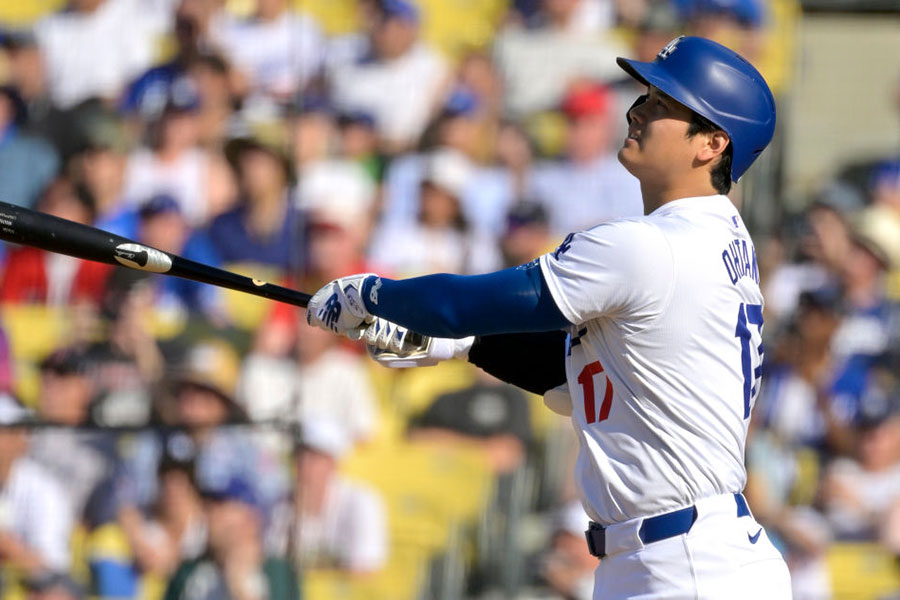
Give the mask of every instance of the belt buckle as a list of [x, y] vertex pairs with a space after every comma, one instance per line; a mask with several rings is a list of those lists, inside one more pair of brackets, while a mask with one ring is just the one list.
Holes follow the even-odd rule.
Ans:
[[601, 559], [606, 557], [605, 546], [605, 528], [596, 522], [590, 521], [588, 530], [585, 531], [585, 536], [590, 554]]

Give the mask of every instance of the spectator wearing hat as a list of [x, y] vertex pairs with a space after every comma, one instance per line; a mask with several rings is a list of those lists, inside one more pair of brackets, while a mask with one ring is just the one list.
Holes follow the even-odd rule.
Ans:
[[94, 226], [131, 239], [137, 238], [137, 219], [133, 208], [125, 197], [125, 176], [128, 152], [130, 147], [124, 124], [117, 116], [106, 113], [85, 120], [85, 145], [73, 158], [71, 163], [73, 175], [78, 183], [84, 188], [93, 201], [96, 213]]
[[0, 394], [0, 562], [30, 576], [67, 570], [70, 564], [69, 541], [73, 524], [72, 508], [62, 485], [41, 465], [27, 455], [30, 435], [27, 427], [33, 423], [32, 415], [12, 397]]
[[437, 272], [468, 274], [489, 272], [499, 265], [500, 259], [495, 239], [470, 227], [462, 209], [461, 198], [474, 173], [471, 163], [457, 152], [450, 150], [437, 150], [428, 156], [425, 174], [420, 187], [419, 209], [416, 223], [410, 227], [394, 222], [386, 222], [374, 233], [370, 251], [371, 262], [390, 270], [399, 276], [411, 276]]
[[823, 479], [822, 496], [825, 512], [838, 539], [867, 540], [887, 543], [894, 554], [900, 550], [897, 546], [900, 509], [900, 413], [898, 409], [900, 390], [895, 373], [889, 373], [885, 388], [872, 391], [863, 404], [858, 421], [858, 437], [854, 455], [836, 460], [830, 465]]
[[184, 216], [190, 226], [196, 228], [206, 225], [210, 220], [232, 205], [235, 194], [234, 178], [226, 162], [218, 153], [208, 151], [200, 147], [200, 112], [203, 102], [191, 80], [185, 77], [177, 80], [171, 87], [163, 109], [158, 119], [152, 122], [149, 146], [137, 149], [130, 155], [126, 169], [124, 195], [133, 208], [155, 194], [168, 193], [179, 202]]
[[833, 340], [832, 349], [836, 370], [833, 394], [842, 405], [842, 413], [853, 419], [859, 410], [859, 403], [865, 388], [867, 375], [876, 357], [885, 352], [892, 337], [897, 335], [897, 325], [893, 320], [895, 307], [887, 297], [886, 278], [892, 267], [900, 263], [900, 221], [892, 211], [883, 207], [874, 207], [861, 211], [851, 222], [849, 252], [845, 255], [839, 274], [846, 302], [845, 314]]
[[244, 600], [294, 600], [301, 597], [297, 573], [287, 561], [267, 553], [263, 544], [263, 508], [249, 482], [239, 478], [231, 478], [221, 483], [201, 487], [208, 527], [208, 540], [205, 554], [198, 558], [182, 562], [169, 583], [164, 596], [165, 600], [189, 599], [194, 600], [229, 598]]
[[[112, 268], [108, 265], [79, 259], [22, 245], [10, 251], [7, 257], [5, 269], [0, 280], [0, 299], [6, 302], [39, 303], [55, 306], [67, 306], [82, 303], [98, 306], [103, 296], [106, 280]], [[50, 184], [41, 197], [36, 208], [42, 212], [90, 226], [94, 218], [94, 207], [89, 197], [68, 178], [60, 177]]]
[[546, 212], [539, 204], [526, 202], [512, 207], [508, 213], [506, 230], [500, 241], [501, 250], [505, 267], [512, 267], [525, 264], [551, 250], [556, 242], [550, 235]]
[[[204, 231], [193, 231], [187, 222], [176, 199], [168, 194], [158, 194], [149, 198], [139, 206], [137, 239], [148, 246], [215, 267], [221, 265], [221, 259]], [[166, 314], [175, 319], [184, 318], [189, 314], [221, 322], [223, 316], [221, 288], [179, 278], [150, 275], [149, 280], [152, 286], [153, 304], [165, 319]]]
[[366, 41], [357, 55], [348, 60], [338, 61], [329, 69], [328, 78], [336, 105], [342, 111], [362, 110], [374, 116], [384, 152], [393, 154], [414, 146], [438, 103], [448, 77], [448, 67], [441, 57], [419, 40], [420, 22], [419, 10], [411, 0], [382, 0], [374, 5], [374, 14]]
[[572, 87], [561, 105], [569, 124], [566, 143], [567, 155], [560, 161], [545, 162], [536, 166], [533, 181], [533, 192], [536, 200], [542, 203], [547, 211], [551, 229], [559, 237], [605, 221], [644, 214], [638, 181], [621, 166], [611, 148], [611, 139], [614, 129], [611, 118], [621, 113], [613, 109], [614, 97], [607, 86], [589, 82], [579, 82]]
[[299, 230], [299, 218], [290, 194], [293, 172], [292, 162], [281, 131], [274, 123], [272, 128], [259, 130], [256, 137], [235, 138], [225, 148], [226, 155], [237, 177], [240, 191], [238, 203], [235, 207], [215, 218], [208, 228], [207, 234], [213, 246], [225, 265], [253, 265], [255, 274], [262, 268], [262, 277], [267, 271], [274, 280], [296, 269], [300, 253], [295, 241]]
[[277, 458], [261, 446], [253, 432], [242, 426], [249, 422], [246, 410], [234, 399], [240, 365], [236, 351], [225, 340], [209, 339], [198, 342], [190, 348], [178, 367], [172, 369], [168, 383], [168, 394], [159, 395], [155, 406], [156, 418], [166, 429], [143, 433], [134, 443], [126, 457], [127, 484], [131, 487], [125, 491], [130, 503], [140, 507], [148, 507], [157, 499], [159, 492], [156, 475], [159, 464], [167, 452], [194, 460], [198, 485], [218, 485], [233, 477], [240, 477], [254, 487], [257, 498], [267, 507], [273, 506], [286, 490], [286, 475]]
[[0, 180], [0, 196], [6, 202], [26, 207], [33, 207], [41, 192], [56, 175], [61, 166], [59, 156], [52, 146], [42, 139], [23, 131], [27, 118], [26, 106], [17, 89], [9, 85], [2, 85], [0, 89], [0, 170], [5, 174]]
[[294, 545], [294, 554], [303, 569], [330, 569], [352, 574], [370, 574], [383, 568], [388, 558], [387, 518], [383, 501], [374, 490], [360, 483], [352, 481], [339, 474], [337, 467], [340, 460], [350, 448], [351, 444], [344, 429], [330, 419], [321, 418], [303, 421], [294, 452], [294, 464], [296, 475], [293, 502], [293, 524], [287, 537]]
[[92, 372], [92, 365], [85, 351], [75, 348], [64, 348], [54, 352], [40, 364], [40, 388], [37, 403], [37, 413], [41, 422], [53, 426], [34, 432], [30, 447], [30, 455], [53, 475], [65, 488], [72, 505], [75, 517], [91, 529], [115, 518], [115, 497], [100, 490], [115, 481], [120, 472], [121, 464], [116, 448], [116, 436], [93, 429], [78, 429], [96, 423], [91, 412], [96, 389]]
[[285, 101], [304, 89], [319, 72], [324, 60], [324, 40], [318, 25], [313, 19], [290, 8], [288, 0], [256, 0], [254, 13], [247, 19], [226, 18], [220, 30], [218, 42], [244, 82], [248, 93], [247, 103], [252, 104], [260, 102]]

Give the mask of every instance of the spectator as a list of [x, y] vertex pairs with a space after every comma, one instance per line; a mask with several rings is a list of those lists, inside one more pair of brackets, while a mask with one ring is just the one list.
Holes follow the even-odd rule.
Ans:
[[290, 8], [288, 0], [256, 0], [254, 15], [247, 19], [235, 19], [226, 21], [221, 29], [219, 41], [226, 55], [244, 81], [249, 93], [248, 103], [261, 102], [284, 102], [303, 90], [318, 73], [322, 66], [324, 55], [324, 41], [317, 25], [310, 17], [296, 12]]
[[40, 365], [41, 381], [37, 411], [42, 422], [55, 427], [40, 430], [32, 436], [30, 455], [53, 474], [58, 482], [65, 485], [67, 495], [71, 502], [75, 517], [90, 529], [114, 519], [117, 500], [106, 486], [115, 480], [120, 471], [120, 463], [116, 448], [116, 436], [95, 430], [79, 430], [78, 427], [91, 425], [95, 422], [91, 414], [95, 385], [90, 373], [91, 364], [83, 351], [75, 349], [61, 349], [48, 356]]
[[410, 425], [410, 438], [416, 440], [476, 448], [483, 452], [487, 464], [499, 475], [509, 474], [524, 464], [533, 438], [527, 401], [522, 391], [484, 376], [481, 381], [459, 391], [442, 394], [436, 398], [423, 414], [414, 419]]
[[555, 241], [550, 237], [546, 214], [543, 208], [536, 204], [525, 203], [516, 206], [511, 209], [507, 217], [507, 229], [500, 242], [505, 267], [513, 267], [527, 263], [552, 249]]
[[61, 109], [69, 109], [90, 98], [98, 97], [107, 100], [115, 100], [126, 84], [151, 64], [154, 58], [154, 43], [165, 28], [167, 2], [156, 0], [149, 2], [137, 0], [70, 0], [66, 9], [46, 17], [35, 25], [35, 35], [46, 62], [50, 93], [54, 104]]
[[[0, 297], [4, 302], [43, 303], [53, 306], [64, 306], [82, 302], [98, 306], [103, 296], [106, 280], [113, 267], [92, 261], [87, 261], [22, 245], [10, 251], [0, 284]], [[75, 186], [70, 179], [60, 177], [48, 186], [38, 203], [36, 209], [54, 216], [89, 225], [94, 221], [94, 206], [84, 190]]]
[[296, 358], [292, 362], [258, 351], [247, 357], [241, 379], [241, 399], [252, 418], [257, 421], [289, 418], [294, 423], [323, 419], [339, 423], [345, 437], [354, 443], [368, 440], [374, 436], [377, 424], [376, 401], [372, 382], [362, 359], [358, 354], [343, 347], [333, 336], [322, 335], [302, 322], [297, 336]]
[[4, 172], [4, 177], [0, 178], [0, 195], [5, 202], [31, 208], [41, 192], [57, 173], [60, 167], [60, 159], [51, 145], [41, 139], [22, 130], [27, 121], [26, 106], [16, 88], [6, 85], [0, 87], [0, 171]]
[[543, 110], [553, 109], [561, 104], [572, 81], [585, 78], [603, 81], [619, 79], [614, 58], [627, 53], [610, 35], [578, 31], [579, 20], [577, 10], [580, 3], [576, 0], [541, 0], [541, 11], [534, 20], [535, 26], [530, 28], [509, 27], [499, 33], [494, 42], [494, 58], [499, 70], [503, 75], [506, 91], [506, 108], [512, 116], [518, 117]]
[[851, 231], [851, 244], [842, 264], [840, 275], [848, 310], [833, 340], [832, 351], [836, 362], [834, 392], [842, 406], [842, 412], [853, 419], [859, 408], [859, 402], [865, 386], [867, 373], [876, 357], [885, 352], [892, 335], [892, 304], [886, 296], [886, 276], [893, 265], [900, 264], [900, 220], [888, 208], [871, 208], [860, 213]]
[[166, 589], [164, 600], [190, 599], [195, 600], [226, 598], [248, 599], [293, 600], [301, 597], [297, 574], [289, 563], [266, 553], [263, 546], [264, 507], [258, 500], [251, 485], [239, 478], [232, 478], [223, 483], [202, 487], [208, 528], [207, 550], [202, 557], [182, 562]]
[[371, 234], [375, 201], [376, 189], [362, 168], [351, 162], [335, 160], [321, 162], [308, 168], [303, 183], [298, 190], [297, 203], [305, 213], [307, 250], [304, 268], [304, 289], [330, 281], [333, 275], [342, 276], [358, 269], [369, 270], [365, 257], [365, 250]]
[[203, 502], [194, 480], [194, 466], [192, 460], [167, 453], [160, 462], [158, 468], [159, 496], [152, 506], [147, 517], [135, 507], [128, 506], [119, 511], [118, 520], [127, 536], [134, 555], [136, 565], [142, 573], [150, 574], [167, 581], [181, 562], [201, 558], [207, 544], [207, 525]]
[[28, 593], [27, 600], [84, 600], [86, 596], [85, 589], [66, 574], [47, 573], [25, 580], [25, 588]]
[[237, 206], [217, 217], [209, 226], [208, 233], [211, 243], [225, 264], [252, 264], [267, 270], [276, 278], [293, 271], [298, 261], [298, 252], [293, 241], [299, 229], [298, 215], [290, 196], [290, 186], [293, 176], [291, 160], [280, 136], [274, 130], [254, 138], [240, 138], [232, 140], [226, 148], [226, 155], [238, 178], [240, 189], [240, 199]]
[[549, 588], [564, 598], [574, 600], [591, 600], [593, 596], [594, 574], [597, 559], [589, 553], [583, 539], [588, 519], [586, 514], [578, 501], [571, 501], [557, 510], [553, 520], [553, 531], [550, 541], [550, 547], [541, 557], [537, 574]]
[[126, 460], [129, 489], [125, 492], [129, 501], [134, 505], [145, 507], [153, 503], [159, 494], [156, 476], [159, 464], [166, 452], [186, 458], [193, 457], [198, 485], [219, 485], [235, 476], [253, 486], [256, 497], [266, 509], [271, 508], [286, 491], [286, 476], [276, 457], [261, 447], [253, 433], [240, 426], [248, 422], [247, 414], [234, 398], [240, 362], [235, 350], [222, 340], [207, 339], [192, 346], [178, 368], [170, 373], [171, 395], [161, 395], [155, 408], [158, 420], [168, 428], [158, 432], [147, 432], [135, 441]]
[[200, 228], [231, 205], [234, 198], [234, 188], [232, 175], [225, 161], [217, 154], [200, 148], [199, 113], [202, 103], [191, 80], [182, 77], [172, 88], [161, 115], [154, 123], [150, 147], [138, 149], [130, 157], [127, 165], [125, 195], [133, 207], [155, 194], [166, 193], [176, 198], [189, 225]]
[[0, 400], [0, 562], [29, 576], [37, 576], [45, 573], [66, 571], [70, 564], [69, 542], [73, 524], [72, 510], [63, 487], [39, 464], [27, 456], [30, 436], [26, 427], [32, 423], [31, 414], [9, 395], [1, 395]]
[[174, 12], [172, 26], [176, 48], [174, 56], [163, 64], [154, 66], [143, 73], [129, 85], [120, 102], [120, 109], [125, 113], [144, 121], [153, 121], [159, 118], [165, 107], [167, 99], [171, 97], [174, 86], [187, 75], [188, 66], [200, 54], [203, 44], [201, 26], [199, 20], [203, 18], [196, 8], [204, 1], [190, 0], [181, 0]]
[[384, 0], [377, 3], [376, 15], [365, 46], [352, 60], [339, 62], [331, 68], [329, 77], [334, 100], [338, 108], [343, 111], [361, 110], [373, 115], [382, 141], [382, 149], [391, 154], [406, 150], [414, 145], [438, 103], [448, 75], [444, 60], [419, 40], [420, 15], [415, 5], [409, 0]]
[[[900, 509], [900, 420], [897, 403], [898, 388], [895, 379], [889, 388], [869, 398], [869, 405], [864, 405], [859, 421], [859, 438], [854, 456], [839, 459], [830, 465], [823, 480], [822, 497], [825, 511], [838, 539], [869, 540], [895, 544], [898, 537], [898, 524], [897, 513]], [[896, 554], [898, 548], [893, 544], [890, 549]]]
[[385, 566], [388, 556], [387, 522], [383, 501], [374, 491], [364, 485], [348, 480], [337, 472], [337, 463], [351, 446], [343, 428], [330, 420], [314, 418], [303, 422], [294, 455], [296, 478], [294, 493], [294, 521], [292, 535], [299, 564], [305, 569], [332, 569], [344, 573], [360, 575], [376, 572]]
[[473, 174], [471, 165], [468, 160], [451, 150], [439, 150], [431, 154], [420, 189], [419, 213], [417, 222], [411, 228], [397, 223], [385, 223], [373, 236], [370, 253], [372, 261], [400, 276], [410, 276], [437, 272], [460, 273], [483, 273], [493, 270], [499, 263], [499, 256], [494, 240], [470, 227], [463, 212], [460, 199]]
[[536, 167], [533, 182], [533, 192], [537, 200], [542, 203], [547, 211], [552, 232], [559, 237], [608, 220], [644, 214], [638, 181], [621, 166], [611, 149], [612, 117], [621, 113], [613, 108], [614, 97], [606, 86], [584, 82], [573, 86], [561, 106], [568, 118], [567, 155], [562, 161], [542, 163]]
[[[146, 245], [214, 267], [219, 266], [221, 260], [204, 231], [193, 232], [186, 221], [178, 202], [171, 196], [159, 193], [141, 204], [138, 210], [138, 230], [136, 238]], [[149, 280], [153, 309], [162, 322], [183, 322], [190, 316], [196, 318], [206, 318], [218, 323], [224, 322], [222, 292], [221, 288], [179, 278], [150, 275]], [[133, 275], [122, 271], [121, 276]]]
[[71, 163], [76, 180], [85, 190], [93, 201], [96, 213], [95, 227], [132, 239], [137, 237], [137, 219], [125, 196], [125, 173], [129, 141], [123, 125], [117, 117], [107, 114], [90, 120], [85, 123], [86, 133], [86, 146], [76, 155]]

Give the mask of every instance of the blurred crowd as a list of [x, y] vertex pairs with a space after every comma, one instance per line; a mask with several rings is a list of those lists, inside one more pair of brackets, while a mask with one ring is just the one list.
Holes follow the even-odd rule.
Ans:
[[[568, 233], [612, 219], [643, 214], [639, 185], [615, 159], [625, 128], [624, 111], [641, 91], [614, 63], [619, 54], [649, 61], [672, 38], [684, 32], [718, 39], [759, 65], [779, 93], [776, 27], [793, 3], [777, 0], [500, 0], [460, 3], [420, 0], [58, 0], [27, 19], [0, 23], [0, 200], [101, 228], [189, 259], [311, 292], [333, 278], [369, 270], [397, 278], [436, 272], [474, 274], [522, 264], [554, 248]], [[366, 359], [364, 348], [307, 326], [302, 310], [205, 285], [2, 244], [0, 262], [0, 598], [140, 597], [173, 599], [350, 597], [350, 590], [323, 584], [350, 580], [366, 598], [467, 597], [496, 593], [525, 598], [590, 598], [594, 562], [582, 540], [587, 521], [571, 487], [572, 433], [535, 399], [459, 364], [387, 372]], [[798, 598], [825, 599], [833, 596], [830, 553], [839, 543], [870, 543], [893, 571], [900, 549], [900, 154], [835, 174], [800, 214], [778, 213], [773, 230], [757, 231], [757, 257], [766, 300], [764, 381], [755, 410], [747, 453], [749, 505], [789, 559]], [[761, 167], [746, 177], [778, 191], [777, 169]]]

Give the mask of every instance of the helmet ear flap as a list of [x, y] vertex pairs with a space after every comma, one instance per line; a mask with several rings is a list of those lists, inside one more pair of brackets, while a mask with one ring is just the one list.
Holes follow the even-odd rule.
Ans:
[[626, 120], [628, 125], [630, 125], [632, 121], [631, 115], [631, 111], [645, 102], [646, 102], [649, 97], [649, 94], [643, 94], [636, 99], [626, 112]]

